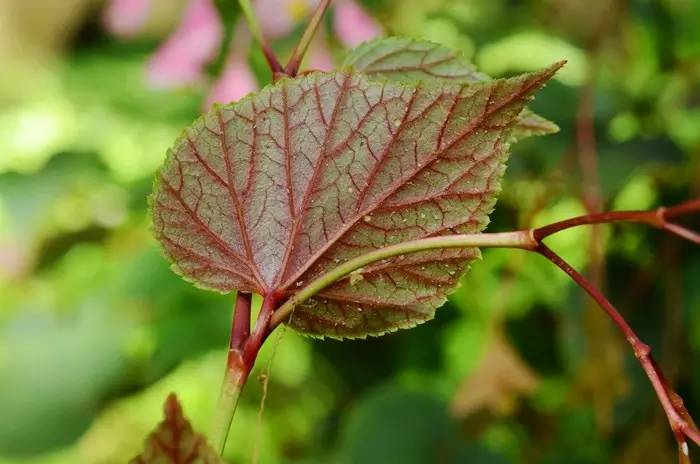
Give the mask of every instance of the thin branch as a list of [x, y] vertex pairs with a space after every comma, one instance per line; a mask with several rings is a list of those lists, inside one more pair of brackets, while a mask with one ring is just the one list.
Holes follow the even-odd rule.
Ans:
[[700, 447], [700, 434], [685, 409], [679, 411], [676, 406], [680, 397], [671, 390], [666, 379], [657, 363], [652, 356], [650, 347], [639, 338], [623, 317], [601, 292], [581, 274], [545, 245], [541, 243], [536, 251], [553, 263], [568, 275], [605, 311], [625, 337], [650, 381], [663, 408], [678, 444], [682, 463], [684, 458], [688, 463], [688, 449], [686, 437], [692, 440]]
[[[374, 262], [404, 254], [434, 249], [472, 247], [504, 247], [534, 250], [544, 238], [566, 229], [583, 225], [623, 222], [639, 222], [663, 229], [672, 224], [675, 234], [682, 236], [677, 230], [680, 226], [667, 222], [668, 219], [692, 213], [700, 212], [700, 198], [671, 207], [664, 207], [648, 211], [620, 211], [585, 215], [572, 218], [535, 229], [508, 232], [455, 235], [426, 238], [402, 243], [382, 248], [354, 258], [336, 267], [307, 285], [276, 310], [272, 316], [270, 330], [286, 320], [296, 306], [304, 302], [327, 286], [357, 270]], [[689, 234], [696, 234], [692, 231], [681, 228]], [[692, 237], [684, 237], [692, 241]]]
[[700, 197], [694, 199], [686, 201], [677, 205], [669, 207], [660, 208], [661, 212], [659, 213], [666, 219], [672, 219], [680, 216], [684, 216], [690, 214], [700, 211]]
[[260, 24], [249, 0], [238, 0], [238, 2], [245, 18], [251, 33], [262, 49], [264, 55], [273, 74], [283, 73], [284, 69], [276, 56], [269, 43], [264, 36]]
[[299, 42], [293, 52], [284, 72], [288, 75], [292, 77], [296, 76], [299, 70], [301, 63], [312, 40], [332, 0], [321, 0], [310, 21]]
[[671, 219], [686, 215], [700, 212], [700, 197], [671, 207], [661, 207], [653, 210], [637, 211], [618, 211], [583, 215], [558, 222], [534, 229], [533, 234], [536, 240], [539, 241], [557, 232], [573, 227], [584, 225], [625, 222], [634, 222], [643, 223], [653, 227], [665, 230], [697, 243], [699, 238], [697, 233], [669, 221]]
[[270, 322], [278, 302], [278, 296], [274, 291], [265, 295], [263, 301], [253, 332], [244, 345], [244, 362], [252, 367], [258, 352], [264, 341], [271, 331], [271, 326]]

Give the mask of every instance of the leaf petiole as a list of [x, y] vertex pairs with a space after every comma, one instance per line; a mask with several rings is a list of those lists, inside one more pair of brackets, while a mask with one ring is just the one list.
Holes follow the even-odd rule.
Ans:
[[298, 72], [304, 56], [332, 0], [322, 0], [319, 4], [292, 55], [285, 69], [285, 73], [292, 77], [296, 76]]
[[249, 0], [238, 0], [241, 9], [252, 35], [261, 47], [264, 55], [273, 74], [283, 73], [284, 69], [276, 56], [269, 43], [266, 39], [262, 31], [260, 24]]

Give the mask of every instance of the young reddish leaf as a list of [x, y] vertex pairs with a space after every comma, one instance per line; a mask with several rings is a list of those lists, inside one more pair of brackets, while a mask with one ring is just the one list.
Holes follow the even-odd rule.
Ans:
[[145, 441], [145, 449], [143, 453], [131, 460], [131, 464], [225, 464], [216, 451], [207, 444], [205, 438], [193, 430], [190, 424], [184, 416], [182, 409], [174, 394], [170, 394], [167, 399], [164, 406], [165, 418]]
[[[545, 83], [562, 64], [540, 72], [475, 84], [447, 82], [410, 84], [371, 80], [363, 74], [313, 73], [294, 79], [284, 79], [236, 103], [216, 108], [195, 122], [176, 143], [158, 176], [152, 198], [155, 232], [177, 271], [200, 286], [225, 292], [235, 290], [288, 296], [343, 261], [392, 244], [433, 235], [482, 232], [494, 205], [507, 158], [509, 130], [531, 94]], [[295, 311], [290, 325], [307, 334], [341, 337], [361, 337], [412, 326], [429, 319], [479, 252], [475, 249], [450, 249], [398, 257], [370, 267], [332, 285]]]
[[[349, 71], [362, 72], [375, 78], [381, 77], [402, 82], [419, 81], [428, 81], [437, 79], [469, 83], [481, 82], [491, 80], [488, 75], [478, 72], [475, 67], [458, 52], [432, 42], [400, 37], [391, 37], [370, 41], [360, 45], [349, 54], [342, 68]], [[513, 128], [512, 141], [532, 136], [556, 133], [560, 129], [554, 123], [537, 115], [528, 109], [524, 109]]]

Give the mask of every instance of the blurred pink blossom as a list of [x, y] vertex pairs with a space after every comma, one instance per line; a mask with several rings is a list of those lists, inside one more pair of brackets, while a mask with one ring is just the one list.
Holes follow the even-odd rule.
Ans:
[[[205, 67], [217, 56], [224, 34], [222, 21], [212, 0], [189, 0], [177, 28], [152, 56], [147, 68], [147, 79], [152, 86], [159, 88], [176, 88], [203, 82]], [[212, 85], [205, 102], [205, 109], [215, 102], [225, 103], [236, 100], [257, 88], [257, 83], [247, 61], [250, 35], [245, 24], [242, 20], [236, 27], [234, 42], [221, 75]], [[257, 0], [253, 4], [265, 36], [272, 40], [289, 35], [302, 22], [306, 20], [318, 5], [319, 0]], [[344, 45], [351, 47], [380, 35], [382, 31], [378, 23], [354, 0], [336, 0], [333, 13], [333, 32]], [[115, 35], [125, 38], [135, 35], [143, 25], [149, 14], [151, 0], [109, 0], [103, 15], [106, 28]], [[305, 61], [311, 70], [333, 70], [333, 60], [329, 50], [325, 31], [322, 26], [310, 47]]]
[[216, 57], [223, 35], [223, 25], [216, 8], [212, 0], [190, 0], [183, 15], [182, 20], [175, 32], [162, 44], [152, 57], [147, 69], [147, 78], [152, 85], [159, 88], [171, 88], [190, 85], [200, 81], [203, 76], [203, 68]]
[[381, 28], [377, 22], [363, 10], [364, 9], [353, 0], [339, 0], [335, 6], [334, 15], [334, 30], [340, 41], [347, 47], [354, 47], [365, 41], [372, 39], [382, 34]]
[[245, 55], [241, 56], [235, 55], [226, 66], [220, 76], [212, 87], [205, 103], [205, 109], [209, 108], [215, 103], [227, 103], [236, 101], [251, 92], [255, 91], [258, 87], [257, 82], [249, 66]]
[[102, 20], [107, 30], [114, 35], [121, 38], [129, 38], [135, 36], [140, 30], [148, 18], [151, 6], [150, 0], [110, 0], [103, 11]]
[[324, 33], [323, 35], [321, 30], [311, 43], [305, 61], [309, 69], [323, 71], [331, 71], [334, 67], [333, 59], [327, 45], [327, 40]]

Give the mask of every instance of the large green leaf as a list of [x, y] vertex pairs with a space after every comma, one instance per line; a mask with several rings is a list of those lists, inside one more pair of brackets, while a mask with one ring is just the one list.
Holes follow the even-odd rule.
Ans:
[[[294, 79], [284, 79], [237, 103], [215, 108], [195, 122], [176, 143], [158, 176], [152, 198], [155, 232], [178, 272], [202, 287], [228, 292], [234, 290], [289, 296], [339, 263], [387, 245], [428, 236], [483, 231], [494, 206], [506, 160], [510, 129], [532, 93], [544, 84], [561, 65], [556, 65], [540, 72], [474, 84], [443, 81], [411, 84], [373, 80], [360, 73], [313, 73]], [[361, 337], [413, 326], [430, 318], [478, 253], [477, 249], [453, 249], [402, 256], [365, 268], [361, 276], [336, 282], [295, 311], [290, 325], [307, 334], [341, 337]]]
[[[469, 83], [481, 82], [490, 80], [490, 76], [477, 71], [475, 67], [458, 52], [432, 42], [401, 37], [390, 37], [377, 39], [360, 45], [350, 53], [343, 64], [342, 69], [364, 73], [375, 78], [385, 78], [402, 82], [442, 80]], [[525, 108], [519, 116], [512, 130], [513, 141], [532, 136], [556, 133], [559, 129], [556, 124]]]

